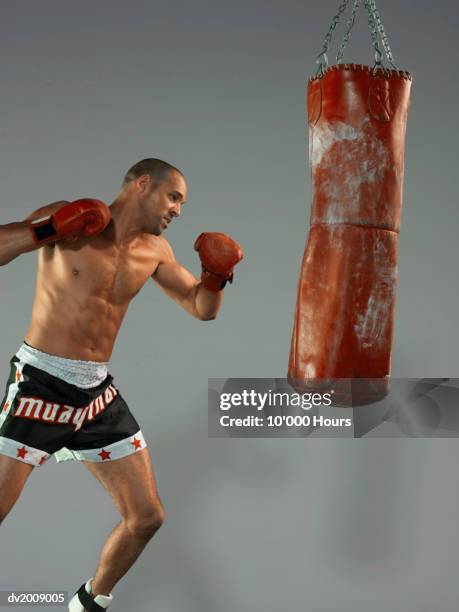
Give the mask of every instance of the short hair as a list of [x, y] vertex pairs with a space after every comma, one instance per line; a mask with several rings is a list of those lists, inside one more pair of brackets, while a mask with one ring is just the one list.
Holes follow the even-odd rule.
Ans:
[[124, 186], [143, 175], [148, 175], [151, 177], [153, 184], [157, 185], [168, 178], [170, 172], [175, 171], [182, 175], [182, 172], [170, 164], [162, 160], [154, 158], [146, 158], [133, 165], [127, 172], [123, 180], [123, 186]]

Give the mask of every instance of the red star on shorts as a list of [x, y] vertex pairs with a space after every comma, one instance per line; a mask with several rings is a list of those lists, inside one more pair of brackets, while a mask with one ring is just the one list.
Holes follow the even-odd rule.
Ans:
[[102, 449], [102, 451], [98, 454], [101, 458], [102, 460], [106, 460], [110, 459], [110, 456], [111, 452], [108, 452], [104, 450], [106, 449]]
[[16, 377], [16, 381], [19, 382], [21, 381], [21, 373], [18, 371], [17, 370]]
[[3, 407], [3, 411], [7, 412], [6, 411], [9, 409], [9, 405], [10, 406], [8, 402], [6, 402]]
[[136, 450], [140, 448], [141, 448], [142, 444], [141, 440], [137, 440], [137, 439], [135, 436], [131, 442], [131, 443], [135, 448]]
[[39, 465], [45, 464], [44, 463], [46, 460], [46, 455], [43, 455], [40, 460], [39, 463]]
[[18, 448], [17, 451], [17, 457], [24, 459], [28, 451], [26, 449], [24, 445], [22, 448]]

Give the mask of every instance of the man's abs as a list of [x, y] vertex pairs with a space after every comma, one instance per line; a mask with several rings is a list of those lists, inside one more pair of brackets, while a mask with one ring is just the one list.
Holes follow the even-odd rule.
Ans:
[[25, 339], [32, 346], [46, 353], [70, 359], [105, 362], [109, 361], [122, 319], [127, 308], [114, 307], [103, 300], [95, 298], [83, 299], [72, 299], [72, 295], [67, 295], [63, 300], [56, 297], [44, 296], [42, 292], [38, 292], [33, 309], [31, 323]]
[[108, 362], [121, 324], [130, 302], [154, 270], [154, 257], [143, 248], [121, 251], [112, 247], [102, 238], [95, 237], [88, 243], [43, 248], [39, 254], [36, 292], [30, 326], [25, 339], [32, 346], [44, 352], [71, 359]]

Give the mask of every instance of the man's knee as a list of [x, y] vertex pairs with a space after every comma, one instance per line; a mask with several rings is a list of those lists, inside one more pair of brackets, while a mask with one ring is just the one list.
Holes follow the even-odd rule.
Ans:
[[125, 519], [125, 523], [127, 528], [134, 536], [149, 540], [156, 532], [160, 528], [164, 521], [164, 510], [161, 503], [157, 502], [147, 510]]

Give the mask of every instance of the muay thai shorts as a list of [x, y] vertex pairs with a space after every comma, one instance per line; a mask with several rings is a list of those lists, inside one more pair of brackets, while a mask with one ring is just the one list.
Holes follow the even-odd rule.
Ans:
[[80, 388], [25, 362], [14, 356], [11, 360], [11, 369], [4, 398], [0, 407], [0, 453], [35, 466], [42, 466], [53, 453], [58, 462], [70, 460], [105, 462], [122, 458], [145, 448], [146, 444], [138, 424], [121, 395], [113, 383], [113, 377], [109, 374], [98, 386], [90, 388]]

